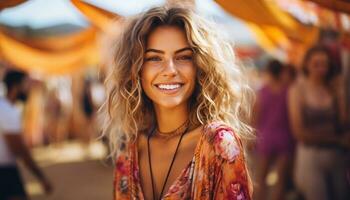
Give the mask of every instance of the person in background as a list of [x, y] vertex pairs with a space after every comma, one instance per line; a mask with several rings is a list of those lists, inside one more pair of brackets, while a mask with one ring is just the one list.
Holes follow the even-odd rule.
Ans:
[[282, 75], [283, 84], [287, 87], [288, 87], [293, 84], [297, 77], [297, 72], [295, 66], [291, 64], [286, 64], [285, 63], [284, 68]]
[[80, 134], [82, 144], [85, 151], [85, 154], [86, 158], [89, 158], [91, 154], [90, 150], [90, 146], [92, 141], [92, 139], [96, 137], [97, 130], [96, 125], [96, 107], [93, 99], [92, 90], [93, 81], [87, 78], [84, 82], [81, 103], [82, 108], [84, 115], [84, 126], [82, 129], [81, 136]]
[[90, 121], [91, 119], [95, 113], [95, 107], [92, 96], [92, 81], [90, 80], [86, 80], [84, 83], [83, 89], [82, 100], [82, 104], [84, 113], [87, 119], [88, 118]]
[[45, 104], [45, 113], [44, 111], [45, 116], [44, 121], [45, 119], [45, 142], [49, 144], [55, 144], [55, 145], [62, 141], [64, 137], [65, 136], [61, 134], [60, 127], [61, 123], [61, 117], [63, 113], [63, 111], [61, 103], [58, 97], [58, 90], [55, 88], [51, 88], [53, 89], [48, 90]]
[[333, 66], [331, 57], [328, 49], [320, 44], [309, 49], [305, 55], [302, 67], [304, 78], [299, 80], [292, 85], [288, 95], [288, 103], [290, 118], [291, 128], [297, 142], [297, 146], [295, 166], [295, 183], [297, 188], [302, 194], [306, 200], [344, 200], [349, 199], [349, 193], [350, 189], [346, 183], [345, 162], [345, 149], [350, 147], [348, 136], [340, 133], [338, 127], [344, 122], [346, 117], [343, 87], [332, 87], [332, 81], [336, 80], [336, 68]]
[[22, 135], [22, 129], [21, 114], [15, 105], [17, 101], [26, 101], [29, 85], [29, 80], [24, 73], [17, 71], [7, 71], [4, 77], [4, 81], [7, 92], [6, 96], [0, 99], [0, 200], [23, 200], [28, 199], [16, 163], [16, 159], [18, 158], [23, 160], [25, 165], [38, 179], [42, 185], [46, 193], [50, 192], [52, 188], [49, 181], [40, 169], [32, 157], [29, 150], [24, 141]]
[[289, 178], [294, 149], [294, 141], [290, 129], [287, 108], [287, 89], [285, 75], [287, 69], [277, 60], [271, 60], [266, 67], [266, 81], [263, 87], [258, 91], [256, 104], [255, 105], [255, 111], [254, 124], [256, 125], [257, 135], [257, 142], [258, 164], [256, 196], [258, 200], [267, 199], [268, 195], [266, 181], [267, 175], [274, 164], [276, 164], [278, 180], [273, 190], [272, 199], [275, 200], [285, 199], [286, 190], [286, 186]]

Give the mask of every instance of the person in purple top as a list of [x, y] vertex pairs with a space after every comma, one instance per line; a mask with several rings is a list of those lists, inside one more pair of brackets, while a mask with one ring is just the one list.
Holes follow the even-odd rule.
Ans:
[[285, 199], [287, 181], [289, 180], [293, 157], [294, 147], [293, 138], [290, 129], [287, 108], [287, 95], [288, 87], [285, 80], [285, 74], [287, 71], [283, 65], [278, 60], [271, 60], [266, 67], [266, 81], [262, 88], [257, 93], [257, 101], [255, 107], [255, 118], [254, 122], [257, 133], [257, 142], [258, 164], [259, 168], [257, 174], [257, 178], [256, 199], [262, 200], [267, 198], [268, 194], [267, 195], [266, 178], [268, 173], [273, 165], [275, 163], [277, 167], [278, 179], [276, 186], [273, 191], [272, 198], [276, 200]]

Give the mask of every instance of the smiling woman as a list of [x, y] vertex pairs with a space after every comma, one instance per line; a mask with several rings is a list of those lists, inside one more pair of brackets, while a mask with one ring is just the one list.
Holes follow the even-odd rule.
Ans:
[[[179, 28], [172, 26], [160, 26], [153, 31], [148, 38], [147, 47], [143, 66], [141, 72], [141, 79], [142, 87], [145, 93], [153, 102], [156, 113], [158, 112], [157, 116], [159, 116], [162, 108], [187, 107], [187, 101], [193, 93], [195, 86], [196, 69], [192, 59], [193, 53], [187, 42], [185, 33]], [[167, 127], [159, 127], [159, 129], [165, 128]], [[168, 128], [173, 129], [173, 126]]]
[[241, 71], [235, 63], [232, 48], [208, 23], [189, 9], [176, 7], [157, 7], [129, 20], [116, 45], [115, 64], [106, 82], [108, 97], [105, 107], [107, 114], [104, 132], [109, 136], [116, 162], [115, 179], [115, 199], [251, 199], [251, 185], [246, 166], [241, 138], [250, 132], [250, 128], [245, 122], [250, 106], [249, 89], [242, 79]]

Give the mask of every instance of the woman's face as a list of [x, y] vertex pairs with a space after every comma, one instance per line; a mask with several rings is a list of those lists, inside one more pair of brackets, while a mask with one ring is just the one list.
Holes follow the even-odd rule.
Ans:
[[329, 59], [327, 54], [323, 52], [315, 52], [315, 53], [311, 55], [307, 64], [307, 69], [310, 76], [316, 76], [322, 78], [323, 78], [326, 76], [329, 69]]
[[186, 37], [185, 32], [179, 28], [174, 26], [161, 26], [152, 31], [147, 40], [147, 44], [144, 57], [144, 61], [141, 72], [141, 81], [142, 87], [146, 95], [152, 100], [155, 107], [172, 108], [180, 106], [187, 106], [187, 103], [195, 88], [195, 84], [196, 68], [193, 61], [193, 52], [188, 43]]

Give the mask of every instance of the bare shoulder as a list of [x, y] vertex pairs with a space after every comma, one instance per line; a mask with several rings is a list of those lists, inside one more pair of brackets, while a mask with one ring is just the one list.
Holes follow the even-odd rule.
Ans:
[[202, 133], [203, 126], [200, 126], [190, 131], [186, 134], [186, 137], [188, 137], [188, 140], [195, 141], [197, 141]]
[[296, 103], [300, 101], [301, 98], [299, 97], [302, 95], [306, 92], [307, 89], [305, 84], [305, 80], [304, 79], [300, 79], [296, 81], [289, 87], [288, 92], [288, 97], [289, 101], [294, 102]]
[[300, 81], [300, 79], [296, 81], [289, 87], [289, 94], [297, 94], [301, 92], [299, 91], [301, 91], [304, 86], [305, 88], [305, 83], [303, 82], [305, 82], [302, 78]]

